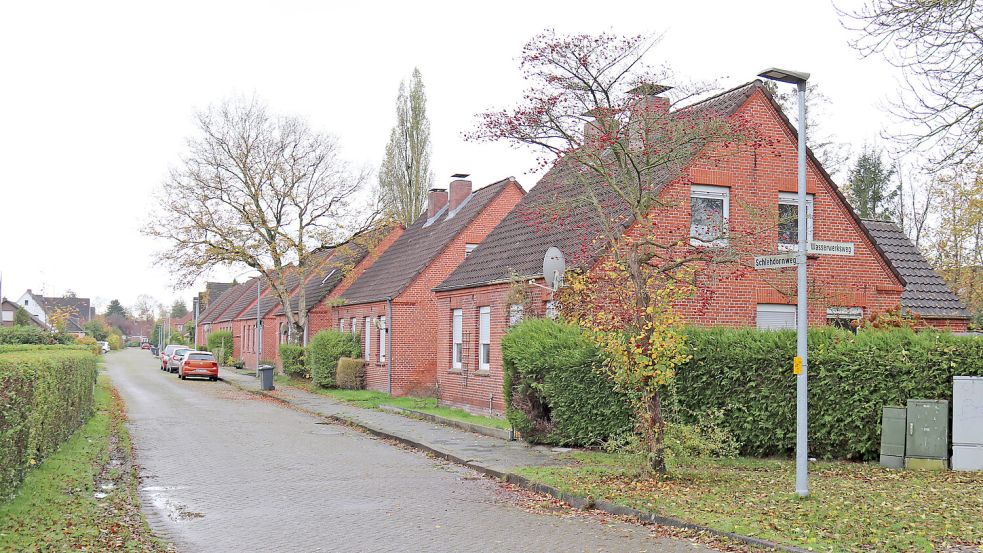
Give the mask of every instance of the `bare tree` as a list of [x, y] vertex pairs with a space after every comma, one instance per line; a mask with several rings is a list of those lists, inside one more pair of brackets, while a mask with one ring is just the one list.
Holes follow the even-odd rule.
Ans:
[[379, 181], [382, 203], [391, 216], [405, 226], [412, 224], [422, 213], [426, 204], [427, 193], [433, 182], [433, 174], [430, 167], [431, 148], [430, 137], [430, 123], [426, 113], [426, 98], [420, 70], [414, 68], [408, 92], [404, 81], [400, 83], [396, 104], [397, 121], [391, 132], [384, 159], [379, 172]]
[[860, 34], [851, 44], [864, 56], [883, 54], [888, 61], [902, 70], [905, 85], [891, 108], [894, 114], [914, 128], [897, 132], [894, 137], [908, 149], [922, 149], [932, 152], [932, 170], [938, 170], [978, 159], [983, 147], [983, 19], [983, 11], [974, 0], [871, 0], [858, 12], [839, 11], [847, 26]]
[[189, 286], [215, 266], [246, 266], [258, 271], [284, 307], [292, 341], [300, 342], [307, 323], [307, 309], [304, 285], [299, 287], [296, 311], [290, 301], [294, 278], [302, 282], [317, 268], [321, 250], [341, 246], [370, 228], [375, 214], [366, 214], [354, 204], [367, 179], [365, 172], [354, 173], [340, 157], [336, 138], [314, 131], [300, 118], [271, 115], [257, 99], [228, 101], [197, 114], [198, 135], [188, 141], [188, 151], [158, 193], [160, 208], [168, 215], [165, 223], [148, 223], [143, 232], [169, 242], [163, 258], [168, 259], [178, 286]]
[[[831, 101], [822, 91], [817, 83], [810, 81], [807, 85], [806, 103], [809, 125], [807, 136], [808, 146], [819, 160], [825, 170], [836, 179], [845, 168], [850, 156], [848, 145], [837, 141], [826, 131], [823, 124], [825, 108], [830, 105]], [[764, 86], [771, 92], [774, 98], [790, 121], [798, 128], [798, 96], [795, 88], [785, 87], [780, 87], [773, 81], [764, 81]]]

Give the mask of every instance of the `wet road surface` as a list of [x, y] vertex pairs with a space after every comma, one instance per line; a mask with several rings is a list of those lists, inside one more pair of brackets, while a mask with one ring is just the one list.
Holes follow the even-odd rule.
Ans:
[[654, 537], [642, 526], [616, 522], [605, 524], [595, 518], [561, 509], [558, 514], [543, 511], [542, 504], [470, 471], [306, 415], [219, 382], [179, 380], [175, 375], [160, 371], [156, 358], [144, 350], [129, 349], [106, 356], [107, 372], [125, 400], [137, 461], [141, 466], [141, 502], [152, 528], [182, 552], [305, 551], [544, 551], [707, 551], [686, 541]]

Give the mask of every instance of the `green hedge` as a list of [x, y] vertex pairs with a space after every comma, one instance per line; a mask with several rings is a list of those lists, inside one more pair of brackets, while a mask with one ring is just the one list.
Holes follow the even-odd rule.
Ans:
[[62, 344], [70, 344], [74, 342], [76, 336], [65, 333], [55, 333], [33, 326], [13, 326], [9, 327], [0, 327], [0, 344], [37, 344], [41, 345]]
[[89, 352], [72, 349], [7, 352], [0, 355], [0, 499], [10, 496], [22, 480], [27, 469], [49, 455], [83, 423], [92, 412], [94, 403], [93, 393], [97, 372], [97, 357]]
[[[983, 376], [983, 339], [933, 332], [914, 333], [906, 329], [861, 331], [857, 335], [834, 329], [816, 329], [809, 332], [809, 437], [811, 454], [822, 458], [873, 459], [879, 454], [881, 413], [883, 405], [904, 405], [909, 398], [951, 399], [953, 375]], [[726, 426], [741, 444], [742, 453], [753, 455], [783, 455], [795, 450], [795, 377], [790, 373], [795, 350], [795, 333], [791, 331], [771, 332], [725, 329], [692, 329], [687, 332], [693, 359], [679, 370], [674, 401], [684, 422], [709, 409], [723, 409]]]
[[365, 368], [366, 362], [362, 359], [356, 359], [348, 357], [341, 357], [338, 362], [336, 379], [338, 388], [342, 389], [357, 390], [365, 389]]
[[289, 375], [303, 377], [307, 377], [307, 371], [305, 365], [305, 347], [294, 344], [285, 343], [279, 345], [279, 354], [284, 372]]
[[334, 387], [336, 383], [336, 371], [339, 359], [342, 357], [361, 358], [361, 350], [360, 341], [357, 334], [330, 329], [318, 332], [310, 341], [305, 359], [312, 383], [322, 387]]
[[228, 357], [232, 356], [233, 352], [233, 336], [231, 330], [219, 330], [209, 334], [206, 339], [208, 352], [215, 354], [220, 364], [224, 364]]
[[599, 351], [575, 326], [546, 319], [527, 319], [509, 330], [502, 340], [504, 393], [507, 415], [511, 423], [528, 441], [561, 445], [598, 445], [610, 438], [627, 433], [633, 428], [633, 416], [626, 397], [613, 390], [609, 381], [595, 370], [602, 360]]
[[5, 344], [0, 346], [0, 354], [17, 352], [34, 351], [57, 351], [64, 350], [91, 351], [90, 346], [77, 344], [55, 344], [51, 345], [31, 344]]

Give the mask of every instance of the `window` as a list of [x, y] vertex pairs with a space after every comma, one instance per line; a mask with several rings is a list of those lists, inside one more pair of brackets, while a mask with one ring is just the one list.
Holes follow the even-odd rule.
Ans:
[[452, 309], [452, 368], [457, 369], [462, 368], [463, 354], [463, 313], [462, 309]]
[[343, 318], [339, 318], [339, 331], [341, 332], [345, 332], [346, 328], [346, 320]]
[[281, 323], [279, 329], [280, 343], [287, 343], [289, 339], [289, 329], [287, 323]]
[[357, 318], [352, 316], [351, 321], [351, 332], [354, 334], [358, 333], [357, 332]]
[[523, 318], [524, 314], [524, 306], [521, 304], [513, 304], [509, 306], [509, 327], [514, 326], [521, 322]]
[[387, 339], [388, 329], [386, 325], [386, 316], [378, 317], [379, 327], [379, 347], [378, 358], [380, 363], [386, 363]]
[[[795, 251], [798, 247], [798, 196], [794, 193], [779, 193], [779, 220], [778, 224], [779, 238], [779, 251]], [[813, 195], [809, 194], [807, 198], [807, 240], [811, 242], [813, 238]]]
[[547, 318], [555, 320], [558, 316], [558, 306], [557, 302], [553, 300], [546, 301], [545, 310], [545, 315]]
[[863, 316], [863, 310], [859, 307], [831, 307], [827, 309], [827, 323], [832, 326], [856, 332], [857, 329], [855, 325]]
[[691, 185], [691, 245], [698, 246], [723, 246], [728, 243], [726, 238], [729, 215], [729, 189], [724, 187], [697, 185]]
[[363, 357], [366, 361], [370, 360], [371, 333], [372, 323], [372, 319], [369, 317], [364, 317], [364, 346]]
[[467, 257], [477, 248], [478, 244], [473, 244], [469, 243], [465, 245], [465, 257]]
[[796, 329], [796, 305], [770, 304], [757, 304], [757, 328], [760, 330], [771, 330], [792, 329]]
[[489, 370], [490, 366], [490, 338], [491, 314], [489, 306], [479, 307], [479, 370]]

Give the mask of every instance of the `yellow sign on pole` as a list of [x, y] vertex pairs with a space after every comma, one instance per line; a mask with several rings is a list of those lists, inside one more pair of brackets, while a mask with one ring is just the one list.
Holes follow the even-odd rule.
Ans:
[[796, 375], [800, 375], [802, 372], [803, 363], [802, 362], [802, 358], [799, 356], [795, 356], [793, 364], [793, 373]]

